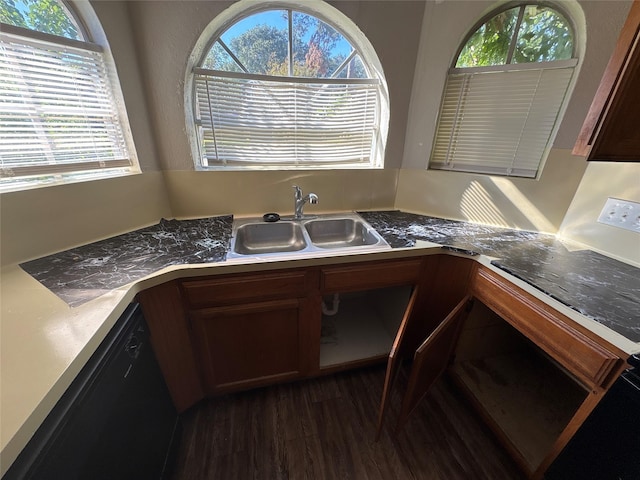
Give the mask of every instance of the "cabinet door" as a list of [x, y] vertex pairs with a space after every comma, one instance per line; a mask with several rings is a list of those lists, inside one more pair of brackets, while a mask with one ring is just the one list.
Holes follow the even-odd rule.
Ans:
[[203, 371], [205, 388], [209, 395], [246, 388], [250, 388], [295, 378], [303, 375], [307, 369], [305, 358], [305, 335], [301, 326], [300, 318], [304, 317], [305, 299], [285, 299], [265, 302], [219, 307], [194, 311], [190, 314], [192, 322], [194, 337]]
[[469, 279], [475, 262], [467, 258], [444, 255], [433, 255], [424, 258], [424, 269], [420, 283], [413, 291], [409, 304], [397, 333], [388, 361], [379, 414], [376, 440], [380, 436], [389, 401], [398, 371], [403, 360], [411, 358], [424, 339], [431, 335], [447, 316], [466, 295]]
[[426, 339], [416, 351], [408, 382], [407, 390], [404, 397], [397, 425], [396, 433], [404, 426], [409, 416], [432, 386], [439, 378], [448, 366], [458, 335], [460, 327], [466, 318], [472, 304], [469, 295], [461, 301], [445, 319]]
[[573, 151], [574, 155], [584, 155], [589, 160], [618, 161], [640, 161], [640, 107], [640, 35], [640, 0], [635, 0], [632, 5], [626, 22], [622, 30], [615, 49], [603, 76]]
[[376, 440], [379, 440], [391, 393], [402, 359], [407, 356], [407, 331], [412, 318], [412, 315], [416, 301], [418, 289], [414, 288], [406, 310], [391, 350], [388, 360], [383, 390], [379, 412], [376, 436]]

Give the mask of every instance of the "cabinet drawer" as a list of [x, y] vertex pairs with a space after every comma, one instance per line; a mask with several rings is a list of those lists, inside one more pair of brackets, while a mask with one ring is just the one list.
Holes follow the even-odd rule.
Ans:
[[321, 272], [321, 288], [323, 292], [343, 292], [386, 287], [386, 286], [416, 284], [419, 280], [422, 264], [422, 259], [413, 259], [415, 260], [401, 261], [379, 262], [368, 264], [361, 264], [338, 267], [323, 268]]
[[488, 270], [479, 268], [472, 284], [473, 295], [501, 316], [590, 388], [594, 386], [603, 386], [610, 381], [610, 373], [622, 360], [615, 354], [588, 336], [572, 326], [572, 321], [521, 289]]
[[222, 305], [236, 302], [240, 300], [274, 298], [285, 296], [290, 298], [304, 296], [307, 289], [307, 275], [304, 270], [251, 274], [227, 275], [213, 278], [182, 281], [182, 287], [189, 307], [202, 307], [212, 305]]

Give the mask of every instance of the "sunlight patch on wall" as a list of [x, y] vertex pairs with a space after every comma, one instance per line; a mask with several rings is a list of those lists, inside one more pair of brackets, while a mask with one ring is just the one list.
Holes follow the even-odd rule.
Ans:
[[553, 233], [557, 230], [548, 219], [513, 183], [512, 181], [506, 178], [494, 177], [489, 178], [496, 186], [513, 205], [534, 227], [537, 231]]
[[467, 189], [463, 193], [460, 203], [460, 210], [467, 220], [474, 222], [498, 226], [508, 227], [506, 220], [497, 207], [490, 193], [477, 181], [472, 181]]

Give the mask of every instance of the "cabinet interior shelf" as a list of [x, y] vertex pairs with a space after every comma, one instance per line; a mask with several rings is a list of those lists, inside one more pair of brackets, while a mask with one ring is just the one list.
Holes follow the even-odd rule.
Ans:
[[[411, 288], [403, 287], [389, 288], [345, 294], [340, 294], [338, 310], [334, 315], [322, 315], [322, 324], [320, 352], [320, 368], [377, 358], [384, 359], [390, 352], [396, 332], [408, 302]], [[329, 309], [331, 305], [331, 295], [324, 298]]]
[[456, 382], [471, 398], [473, 402], [494, 428], [499, 428], [498, 436], [507, 442], [507, 446], [530, 473], [534, 472], [550, 451], [556, 440], [565, 428], [588, 393], [545, 358], [531, 349], [502, 355], [468, 360], [454, 364], [450, 372]]

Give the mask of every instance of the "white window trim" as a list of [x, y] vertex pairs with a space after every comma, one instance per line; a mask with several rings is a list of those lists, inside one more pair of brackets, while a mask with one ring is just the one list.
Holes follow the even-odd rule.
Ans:
[[[389, 124], [389, 101], [388, 88], [381, 64], [373, 47], [362, 31], [345, 15], [334, 7], [320, 0], [308, 0], [304, 1], [286, 0], [267, 2], [256, 0], [240, 0], [219, 14], [202, 32], [188, 60], [185, 75], [184, 101], [186, 129], [191, 149], [195, 169], [208, 171], [213, 170], [309, 170], [373, 168], [383, 168]], [[210, 49], [213, 41], [231, 25], [246, 17], [266, 9], [292, 9], [310, 14], [328, 22], [339, 30], [352, 45], [357, 45], [363, 61], [372, 72], [373, 76], [380, 80], [380, 106], [379, 110], [380, 120], [375, 143], [375, 149], [372, 153], [371, 164], [361, 166], [353, 165], [289, 165], [285, 166], [267, 165], [202, 166], [200, 160], [200, 147], [197, 132], [197, 122], [194, 114], [196, 102], [194, 72], [199, 66], [203, 57]]]
[[79, 1], [75, 2], [65, 1], [65, 7], [77, 22], [86, 41], [80, 41], [11, 25], [2, 24], [2, 30], [22, 36], [26, 38], [47, 41], [53, 41], [60, 45], [75, 47], [101, 52], [105, 65], [113, 99], [120, 121], [121, 130], [128, 153], [128, 166], [120, 166], [114, 165], [115, 168], [91, 170], [77, 173], [71, 172], [45, 175], [41, 181], [36, 181], [28, 177], [18, 177], [12, 182], [4, 185], [0, 182], [0, 193], [24, 190], [62, 184], [83, 182], [137, 174], [141, 171], [120, 82], [117, 71], [116, 64], [105, 33], [100, 21], [92, 6], [86, 1]]

